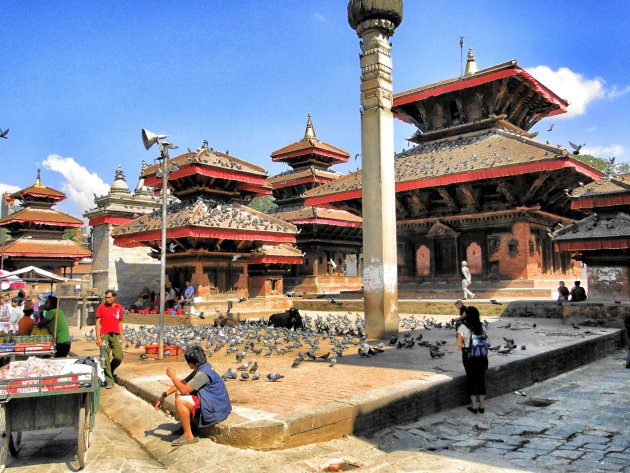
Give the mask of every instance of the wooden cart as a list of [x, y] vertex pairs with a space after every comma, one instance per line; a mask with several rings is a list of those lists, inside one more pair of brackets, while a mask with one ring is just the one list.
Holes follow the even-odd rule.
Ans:
[[19, 378], [0, 378], [0, 431], [2, 435], [0, 446], [0, 472], [4, 471], [8, 452], [17, 457], [21, 446], [22, 432], [64, 427], [75, 427], [77, 433], [79, 466], [84, 468], [96, 413], [99, 405], [100, 391], [100, 384], [97, 372], [97, 366], [93, 366], [89, 380], [75, 374], [54, 376]]

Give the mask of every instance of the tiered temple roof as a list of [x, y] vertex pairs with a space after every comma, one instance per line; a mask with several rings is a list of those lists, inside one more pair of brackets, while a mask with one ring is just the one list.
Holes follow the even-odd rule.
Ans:
[[[212, 252], [238, 254], [243, 257], [263, 243], [294, 243], [297, 230], [295, 226], [242, 205], [256, 196], [268, 194], [272, 192], [266, 181], [267, 175], [264, 169], [210, 148], [205, 144], [195, 152], [190, 151], [169, 160], [168, 182], [171, 193], [181, 201], [168, 205], [166, 223], [170, 255], [195, 252]], [[143, 245], [158, 249], [161, 238], [162, 216], [160, 209], [115, 228], [112, 233], [117, 246], [134, 246]], [[148, 167], [140, 174], [146, 185], [158, 189], [162, 187], [160, 163]]]
[[553, 241], [557, 251], [586, 251], [609, 250], [621, 250], [630, 248], [630, 216], [627, 212], [630, 201], [630, 175], [626, 174], [601, 180], [577, 187], [570, 193], [572, 207], [593, 212], [590, 216], [561, 228], [555, 229]]
[[18, 200], [23, 208], [0, 219], [0, 227], [4, 227], [10, 230], [13, 238], [0, 247], [0, 253], [9, 259], [4, 263], [4, 269], [18, 269], [23, 266], [34, 265], [57, 272], [62, 268], [70, 270], [76, 261], [91, 256], [91, 252], [73, 241], [61, 239], [66, 229], [79, 228], [83, 225], [82, 221], [65, 213], [52, 209], [53, 205], [65, 199], [65, 194], [54, 189], [44, 186], [41, 182], [39, 169], [34, 184], [26, 188], [11, 194], [11, 198]]

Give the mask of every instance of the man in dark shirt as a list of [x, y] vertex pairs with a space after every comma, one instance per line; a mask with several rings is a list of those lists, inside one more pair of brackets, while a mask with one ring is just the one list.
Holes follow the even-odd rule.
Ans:
[[579, 302], [584, 301], [588, 298], [587, 297], [585, 290], [580, 285], [580, 281], [575, 281], [574, 286], [571, 290], [570, 293], [570, 302]]

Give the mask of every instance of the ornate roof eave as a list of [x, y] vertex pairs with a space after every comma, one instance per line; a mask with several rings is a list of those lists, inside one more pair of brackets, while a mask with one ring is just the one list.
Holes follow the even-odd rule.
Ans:
[[[234, 157], [228, 154], [206, 148], [202, 148], [196, 152], [190, 151], [176, 157], [169, 159], [169, 163], [176, 164], [180, 171], [174, 171], [169, 173], [170, 180], [178, 175], [178, 173], [192, 167], [196, 168], [211, 169], [220, 174], [222, 170], [226, 175], [235, 176], [249, 176], [247, 182], [254, 182], [250, 179], [260, 178], [264, 180], [268, 177], [267, 172], [261, 167], [252, 164]], [[145, 179], [145, 184], [151, 187], [155, 187], [146, 180], [150, 177], [155, 177], [156, 172], [160, 169], [162, 163], [156, 163], [145, 168], [141, 173], [141, 179]], [[189, 172], [182, 172], [182, 176], [193, 174]], [[158, 179], [161, 186], [161, 179]]]
[[[296, 243], [296, 238], [295, 234], [283, 234], [262, 232], [246, 231], [242, 231], [227, 229], [219, 229], [193, 227], [187, 228], [167, 229], [167, 239], [186, 238], [212, 238], [225, 240], [248, 241], [256, 241], [276, 243]], [[125, 247], [145, 246], [161, 240], [161, 230], [146, 232], [127, 235], [115, 236], [114, 240], [114, 244], [118, 246]]]
[[406, 91], [394, 94], [393, 109], [406, 104], [445, 94], [449, 92], [465, 89], [507, 77], [517, 77], [532, 89], [538, 92], [556, 108], [550, 111], [547, 116], [566, 113], [569, 102], [561, 98], [534, 78], [517, 64], [516, 59], [478, 71], [472, 75], [465, 77], [459, 77], [427, 85]]
[[80, 258], [91, 257], [91, 252], [76, 243], [69, 240], [43, 240], [32, 238], [20, 238], [12, 241], [0, 248], [0, 253], [13, 257], [40, 257], [63, 258]]
[[[15, 223], [31, 223], [41, 225], [65, 227], [70, 227], [74, 228], [83, 226], [83, 221], [76, 218], [63, 212], [51, 209], [34, 209], [27, 206], [16, 212], [8, 215], [0, 219], [0, 226], [6, 226]], [[54, 216], [62, 217], [64, 220], [55, 220]], [[29, 217], [29, 213], [34, 214], [34, 217]], [[48, 216], [51, 218], [44, 218]]]

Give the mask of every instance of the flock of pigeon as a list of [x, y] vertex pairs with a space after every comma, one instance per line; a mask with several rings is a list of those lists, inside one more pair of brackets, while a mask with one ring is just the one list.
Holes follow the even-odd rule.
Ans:
[[[454, 339], [455, 321], [439, 322], [432, 317], [404, 316], [399, 317], [401, 334], [390, 338], [388, 343], [371, 344], [367, 342], [363, 315], [350, 313], [341, 315], [329, 313], [326, 317], [303, 315], [304, 329], [300, 330], [272, 327], [263, 320], [243, 322], [234, 327], [218, 327], [209, 324], [191, 327], [179, 326], [164, 326], [164, 356], [170, 355], [170, 347], [176, 347], [182, 351], [189, 345], [196, 344], [202, 346], [209, 358], [221, 355], [228, 358], [234, 357], [234, 361], [239, 364], [238, 368], [229, 368], [222, 375], [224, 380], [256, 381], [261, 378], [261, 367], [266, 359], [272, 356], [295, 354], [290, 368], [295, 369], [305, 362], [323, 362], [332, 368], [343, 355], [356, 355], [360, 358], [367, 358], [379, 355], [389, 349], [404, 350], [419, 348], [427, 349], [431, 358], [440, 358], [445, 356], [444, 346], [449, 342], [439, 334], [425, 337], [438, 340], [432, 342], [424, 339], [427, 331], [445, 331]], [[148, 344], [156, 344], [158, 340], [158, 326], [139, 325], [137, 329], [128, 325], [124, 329], [125, 349], [139, 349]], [[518, 348], [513, 338], [504, 337], [505, 345], [489, 346], [489, 350], [505, 355]], [[275, 382], [285, 377], [282, 373], [271, 372], [265, 375], [268, 381]], [[86, 341], [95, 341], [94, 330], [83, 334]], [[510, 329], [511, 322], [498, 328]], [[147, 354], [142, 354], [141, 359], [148, 359]], [[520, 345], [522, 350], [526, 350], [526, 345]]]

